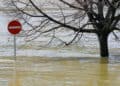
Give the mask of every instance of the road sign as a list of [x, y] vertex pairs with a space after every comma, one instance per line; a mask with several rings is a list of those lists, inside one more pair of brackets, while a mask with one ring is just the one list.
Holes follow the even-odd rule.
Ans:
[[22, 26], [20, 22], [16, 20], [12, 20], [14, 21], [9, 22], [8, 27], [8, 31], [12, 34], [14, 35], [14, 57], [16, 61], [16, 34], [19, 34], [22, 29]]
[[9, 22], [8, 26], [8, 30], [11, 34], [15, 35], [20, 33], [19, 32], [22, 30], [22, 26], [20, 22], [16, 20], [12, 20], [14, 21]]

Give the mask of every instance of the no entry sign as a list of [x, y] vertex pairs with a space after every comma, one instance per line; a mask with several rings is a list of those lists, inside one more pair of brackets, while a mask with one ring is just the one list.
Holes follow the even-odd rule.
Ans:
[[22, 26], [20, 22], [16, 20], [12, 20], [14, 21], [9, 22], [8, 26], [8, 30], [11, 34], [15, 35], [20, 33], [19, 32], [22, 30]]
[[8, 26], [8, 30], [10, 33], [14, 35], [14, 57], [16, 61], [16, 34], [20, 34], [18, 33], [22, 30], [22, 26], [20, 22], [16, 20], [12, 20], [14, 21], [9, 22]]

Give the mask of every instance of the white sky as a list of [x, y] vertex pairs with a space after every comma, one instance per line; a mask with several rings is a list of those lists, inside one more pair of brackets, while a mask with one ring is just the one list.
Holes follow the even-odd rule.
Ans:
[[0, 13], [0, 34], [5, 33], [7, 33], [7, 25], [8, 21], [7, 17], [3, 15]]
[[5, 14], [0, 12], [0, 36], [4, 34], [6, 35], [10, 33], [8, 31], [7, 28], [8, 24], [12, 19], [11, 18], [6, 16]]

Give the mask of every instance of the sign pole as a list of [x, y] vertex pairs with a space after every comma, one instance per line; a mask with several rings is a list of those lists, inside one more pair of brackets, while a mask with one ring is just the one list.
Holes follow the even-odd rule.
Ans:
[[14, 77], [13, 75], [14, 79], [13, 85], [16, 86], [16, 35], [13, 35], [13, 39], [14, 43], [13, 41], [14, 45], [14, 55], [15, 64], [14, 67], [15, 65], [14, 73]]
[[16, 20], [11, 20], [13, 21], [9, 22], [8, 26], [8, 30], [13, 36], [13, 40], [14, 44], [13, 42], [14, 46], [14, 53], [15, 67], [15, 73], [14, 80], [15, 78], [14, 82], [14, 86], [16, 86], [16, 59], [17, 61], [16, 52], [16, 34], [19, 34], [22, 29], [22, 26], [20, 22]]
[[14, 35], [14, 58], [16, 61], [16, 35]]

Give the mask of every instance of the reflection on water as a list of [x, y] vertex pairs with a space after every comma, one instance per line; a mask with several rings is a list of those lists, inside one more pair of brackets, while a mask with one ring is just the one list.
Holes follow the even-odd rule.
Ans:
[[16, 62], [9, 60], [2, 59], [2, 61], [0, 61], [0, 86], [120, 86], [120, 64], [118, 61], [117, 63], [106, 59], [92, 58], [79, 58], [75, 59], [71, 58], [72, 59], [67, 59], [45, 58], [36, 58], [38, 57], [31, 58], [25, 57], [27, 58], [21, 57], [19, 57]]

